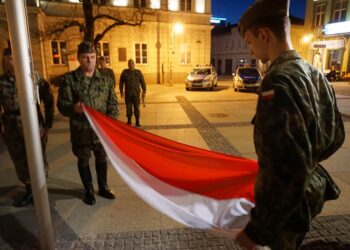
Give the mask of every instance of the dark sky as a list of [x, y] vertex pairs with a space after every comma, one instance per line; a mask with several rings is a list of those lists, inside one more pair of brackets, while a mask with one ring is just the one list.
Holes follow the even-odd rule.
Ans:
[[[255, 0], [212, 0], [212, 15], [216, 17], [220, 17], [227, 18], [227, 21], [233, 24], [238, 22], [239, 18], [243, 13]], [[306, 0], [290, 0], [290, 15], [298, 17], [304, 18], [305, 14]]]

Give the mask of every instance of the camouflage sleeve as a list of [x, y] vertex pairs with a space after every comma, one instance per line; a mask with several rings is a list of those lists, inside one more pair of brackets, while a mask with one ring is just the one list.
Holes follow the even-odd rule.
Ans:
[[251, 212], [251, 219], [245, 229], [246, 234], [256, 243], [262, 245], [268, 245], [271, 241], [284, 226], [290, 217], [297, 209], [303, 196], [304, 190], [310, 174], [312, 166], [311, 145], [303, 118], [290, 92], [284, 84], [276, 84], [271, 89], [263, 90], [259, 96], [254, 133], [254, 140], [256, 151], [258, 156], [259, 170], [255, 185], [255, 207]]
[[146, 85], [143, 75], [141, 71], [139, 71], [140, 73], [140, 80], [141, 86], [143, 93], [146, 93]]
[[42, 80], [39, 89], [39, 93], [40, 99], [44, 102], [45, 122], [44, 126], [48, 128], [52, 128], [53, 119], [54, 115], [54, 97], [49, 82], [43, 79]]
[[119, 116], [119, 112], [118, 101], [117, 96], [115, 90], [114, 83], [111, 83], [110, 85], [108, 98], [107, 109], [107, 115], [115, 119], [117, 119]]
[[72, 117], [74, 117], [75, 114], [74, 109], [74, 102], [76, 102], [79, 100], [74, 100], [72, 85], [73, 81], [72, 77], [70, 74], [66, 75], [65, 74], [65, 79], [62, 83], [59, 88], [58, 94], [57, 105], [58, 110], [65, 116]]
[[123, 94], [124, 92], [123, 88], [124, 89], [125, 80], [124, 77], [125, 71], [123, 70], [121, 74], [119, 84], [119, 88], [120, 94]]

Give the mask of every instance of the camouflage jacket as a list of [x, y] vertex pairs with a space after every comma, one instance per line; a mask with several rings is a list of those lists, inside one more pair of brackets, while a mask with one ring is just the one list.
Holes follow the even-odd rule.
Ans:
[[[0, 108], [2, 111], [2, 120], [5, 133], [12, 133], [17, 132], [21, 134], [23, 133], [22, 129], [22, 125], [20, 117], [20, 112], [17, 88], [16, 89], [15, 82], [15, 77], [10, 73], [8, 72], [0, 76]], [[44, 79], [40, 78], [37, 83], [39, 88], [39, 95], [40, 99], [44, 104], [44, 109], [45, 117], [42, 113], [38, 104], [37, 108], [38, 112], [39, 125], [40, 125], [51, 129], [54, 115], [54, 99], [52, 91], [48, 82]]]
[[115, 87], [116, 81], [114, 71], [110, 68], [105, 68], [103, 69], [99, 69], [100, 73], [103, 75], [105, 75], [111, 77], [113, 81]]
[[74, 71], [65, 74], [65, 81], [60, 85], [57, 103], [57, 107], [62, 114], [70, 118], [70, 124], [71, 142], [74, 144], [86, 144], [97, 143], [99, 142], [88, 121], [84, 114], [79, 114], [74, 111], [74, 104], [78, 102], [82, 102], [86, 105], [113, 118], [117, 119], [119, 115], [118, 103], [112, 79], [108, 76], [102, 75], [98, 69], [96, 69], [93, 77], [91, 78], [86, 77], [80, 68], [79, 68]]
[[323, 74], [300, 58], [300, 56], [293, 50], [283, 54], [272, 63], [261, 85], [254, 122], [254, 140], [256, 152], [258, 157], [259, 169], [255, 185], [255, 198], [256, 206], [251, 213], [251, 219], [245, 229], [248, 236], [257, 243], [261, 245], [268, 245], [284, 228], [296, 232], [307, 232], [313, 217], [321, 211], [325, 198], [326, 179], [318, 173], [318, 163], [332, 155], [343, 143], [345, 135], [343, 122], [337, 106], [334, 90]]
[[119, 87], [120, 93], [124, 93], [124, 84], [125, 86], [125, 95], [128, 96], [139, 96], [140, 94], [140, 88], [141, 86], [143, 92], [146, 93], [146, 85], [141, 71], [136, 69], [132, 70], [128, 69], [124, 69], [121, 75], [120, 80]]

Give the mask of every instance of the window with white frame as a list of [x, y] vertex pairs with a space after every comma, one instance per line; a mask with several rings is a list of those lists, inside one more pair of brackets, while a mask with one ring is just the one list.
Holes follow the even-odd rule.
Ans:
[[148, 62], [148, 57], [147, 44], [145, 43], [135, 43], [135, 63], [138, 64], [147, 64]]
[[346, 20], [346, 16], [348, 1], [346, 0], [336, 0], [334, 4], [333, 21], [333, 22], [337, 22], [344, 21]]
[[56, 41], [51, 41], [52, 63], [53, 62], [54, 65], [68, 65], [68, 58], [67, 43], [64, 41], [58, 41], [54, 40]]
[[183, 11], [191, 11], [191, 1], [193, 0], [181, 0], [181, 4], [180, 8], [181, 6], [180, 10]]
[[191, 49], [189, 44], [181, 44], [180, 47], [180, 64], [191, 64]]
[[97, 52], [97, 56], [99, 57], [103, 56], [105, 59], [106, 64], [110, 64], [110, 53], [109, 42], [105, 41], [101, 41], [97, 43], [96, 48]]
[[112, 5], [119, 6], [128, 6], [128, 0], [112, 0]]
[[146, 8], [147, 6], [147, 1], [145, 0], [134, 0], [134, 7], [139, 8]]
[[160, 9], [161, 7], [161, 0], [150, 0], [150, 8], [155, 9]]
[[317, 4], [314, 6], [315, 12], [314, 21], [314, 25], [315, 27], [324, 25], [325, 21], [326, 7], [326, 3], [320, 3], [322, 4]]
[[178, 11], [179, 9], [179, 0], [170, 0], [172, 1], [168, 1], [168, 9], [172, 11]]
[[205, 13], [205, 0], [196, 0], [195, 3], [195, 11], [198, 13]]

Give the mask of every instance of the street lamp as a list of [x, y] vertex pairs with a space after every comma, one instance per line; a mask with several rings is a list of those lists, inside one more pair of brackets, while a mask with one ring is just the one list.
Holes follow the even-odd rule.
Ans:
[[170, 86], [174, 85], [173, 84], [173, 66], [172, 64], [174, 51], [173, 45], [174, 47], [174, 33], [175, 33], [179, 34], [183, 32], [183, 25], [180, 23], [176, 23], [174, 24], [170, 24], [170, 34], [171, 38], [170, 39], [170, 48], [169, 65], [169, 78]]

